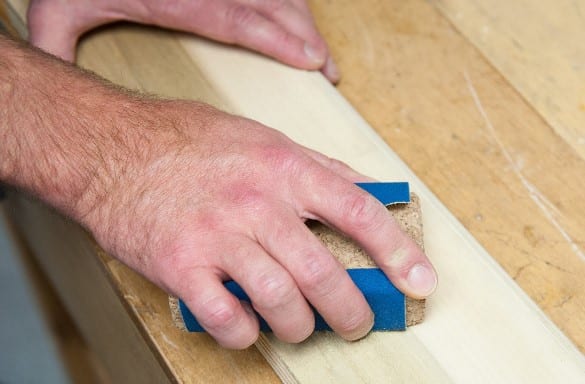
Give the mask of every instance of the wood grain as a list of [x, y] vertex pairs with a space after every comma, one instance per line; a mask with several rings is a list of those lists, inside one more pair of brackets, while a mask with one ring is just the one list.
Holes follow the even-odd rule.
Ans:
[[14, 35], [17, 33], [16, 32], [13, 28], [9, 18], [7, 5], [3, 2], [0, 2], [0, 32], [5, 32], [4, 30], [10, 34]]
[[4, 0], [0, 2], [0, 21], [9, 34], [15, 36], [28, 37], [28, 32], [25, 23], [23, 22], [28, 1], [9, 2]]
[[[422, 1], [414, 1], [320, 2], [311, 2], [321, 29], [329, 42], [344, 76], [339, 89], [385, 140], [527, 293], [580, 348], [585, 351], [585, 274], [584, 250], [585, 200], [582, 196], [585, 185], [585, 163], [569, 143], [548, 124], [473, 46], [450, 25], [429, 3]], [[541, 27], [537, 21], [526, 18], [515, 26], [528, 29]], [[549, 70], [562, 76], [564, 66]], [[550, 56], [555, 50], [542, 50]]]
[[504, 0], [474, 1], [452, 0], [434, 0], [432, 1], [463, 35], [480, 50], [499, 71], [546, 120], [559, 136], [583, 158], [585, 157], [585, 50], [582, 45], [585, 40], [585, 4], [578, 0], [547, 0], [535, 1], [523, 0], [510, 2]]

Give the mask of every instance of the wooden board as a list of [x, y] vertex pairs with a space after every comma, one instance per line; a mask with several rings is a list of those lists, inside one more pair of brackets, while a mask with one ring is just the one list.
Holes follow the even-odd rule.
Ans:
[[[573, 348], [527, 299], [426, 189], [418, 182], [333, 89], [320, 76], [291, 70], [251, 55], [230, 51], [182, 37], [178, 50], [176, 36], [132, 28], [124, 28], [91, 38], [82, 49], [81, 61], [118, 82], [172, 96], [183, 91], [192, 98], [198, 88], [185, 83], [183, 75], [203, 74], [215, 101], [279, 127], [318, 148], [351, 162], [357, 167], [380, 177], [406, 178], [414, 182], [422, 198], [426, 228], [434, 234], [426, 244], [441, 273], [441, 288], [431, 302], [428, 321], [406, 333], [393, 335], [383, 341], [377, 335], [354, 345], [326, 337], [298, 346], [269, 345], [267, 353], [270, 358], [281, 363], [279, 370], [289, 378], [302, 381], [321, 377], [333, 380], [339, 370], [348, 381], [352, 378], [379, 380], [439, 381], [443, 378], [453, 381], [497, 381], [519, 379], [535, 381], [564, 381], [575, 382], [582, 379], [583, 359]], [[423, 2], [414, 1], [404, 9], [401, 2], [376, 3], [371, 10], [387, 16], [397, 7], [398, 26], [408, 32], [408, 21], [418, 16], [440, 31], [434, 39], [454, 43], [458, 53], [463, 52], [463, 64], [473, 65], [461, 87], [452, 90], [453, 78], [449, 76], [438, 84], [427, 70], [419, 81], [412, 71], [405, 71], [409, 91], [399, 94], [400, 105], [410, 105], [405, 95], [412, 96], [413, 104], [428, 107], [406, 113], [400, 125], [390, 124], [395, 129], [420, 128], [419, 111], [428, 119], [434, 118], [449, 128], [453, 148], [461, 149], [451, 134], [467, 124], [479, 128], [485, 123], [473, 93], [492, 91], [504, 96], [532, 122], [546, 126], [499, 76]], [[136, 325], [150, 340], [151, 353], [160, 353], [169, 370], [181, 380], [189, 380], [187, 373], [196, 368], [181, 360], [181, 351], [170, 352], [157, 329], [161, 318], [158, 312], [148, 316], [129, 300], [125, 302], [134, 313]], [[434, 152], [419, 142], [415, 146], [422, 160], [412, 162], [429, 183], [452, 173], [433, 173], [434, 167], [425, 169], [422, 165], [433, 154], [444, 160], [450, 152], [440, 147], [451, 142], [443, 140], [438, 142]], [[123, 293], [131, 291], [148, 304], [157, 291], [131, 279], [112, 278], [112, 284]], [[421, 46], [430, 52], [428, 63], [450, 74], [449, 66], [460, 69], [462, 65], [445, 59], [450, 56], [431, 50], [432, 43]], [[360, 367], [361, 361], [339, 363], [344, 352], [367, 359], [384, 357], [384, 363]], [[405, 43], [397, 45], [405, 60], [403, 65], [423, 62], [420, 51], [408, 50]], [[450, 194], [459, 198], [459, 203], [472, 200], [474, 195], [467, 189], [460, 191], [451, 182]], [[371, 107], [389, 111], [388, 106], [375, 103], [383, 88], [372, 88]], [[148, 47], [160, 48], [169, 55], [151, 57]], [[159, 66], [170, 65], [179, 75], [163, 73]], [[438, 100], [441, 107], [456, 104], [452, 109], [441, 110], [431, 106]], [[457, 169], [461, 165], [452, 161], [443, 167]], [[275, 88], [282, 99], [262, 98], [274, 94]], [[259, 97], [254, 100], [245, 100], [248, 91]], [[107, 263], [106, 275], [111, 274], [114, 263]], [[476, 69], [486, 84], [480, 83], [475, 76]], [[425, 102], [419, 93], [428, 94], [431, 101]], [[98, 55], [100, 46], [109, 55]], [[353, 10], [347, 2], [341, 8]], [[309, 368], [318, 369], [309, 376]], [[282, 111], [282, 104], [292, 108]], [[466, 176], [473, 178], [473, 169]], [[179, 340], [180, 349], [185, 341]]]
[[[497, 0], [482, 1], [450, 0], [432, 0], [442, 12], [490, 61], [543, 116], [551, 126], [581, 157], [585, 159], [585, 50], [582, 45], [585, 40], [585, 4], [578, 0], [513, 1]], [[526, 28], [526, 20], [530, 20], [530, 28]]]
[[[425, 1], [372, 1], [313, 2], [313, 8], [320, 27], [330, 44], [344, 76], [339, 89], [397, 153], [527, 293], [580, 348], [585, 351], [585, 265], [582, 256], [585, 246], [585, 202], [583, 198], [585, 162], [573, 149], [572, 144], [561, 137], [497, 70], [488, 63], [479, 51], [451, 26], [432, 5]], [[526, 30], [541, 30], [541, 20], [524, 17], [521, 23], [508, 22]], [[562, 76], [566, 66], [551, 66], [543, 76]], [[540, 50], [536, 47], [526, 55], [556, 55], [553, 48]], [[561, 40], [580, 45], [584, 38], [567, 34]], [[505, 57], [523, 53], [522, 49], [500, 49]], [[523, 70], [529, 83], [533, 67]], [[556, 1], [538, 2], [554, 8]], [[473, 25], [474, 19], [467, 12], [466, 20]], [[541, 95], [548, 96], [548, 91], [542, 88]], [[501, 5], [500, 12], [506, 13], [506, 6]]]

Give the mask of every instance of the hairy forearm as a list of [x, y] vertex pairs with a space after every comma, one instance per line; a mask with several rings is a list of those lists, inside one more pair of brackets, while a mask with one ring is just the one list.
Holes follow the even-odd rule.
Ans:
[[90, 75], [73, 66], [16, 42], [0, 37], [0, 163], [0, 180], [34, 195], [77, 219], [98, 200], [119, 172], [124, 172], [125, 157], [140, 152], [141, 139], [137, 129], [128, 123], [139, 119], [131, 119], [139, 99], [115, 88], [95, 76]]

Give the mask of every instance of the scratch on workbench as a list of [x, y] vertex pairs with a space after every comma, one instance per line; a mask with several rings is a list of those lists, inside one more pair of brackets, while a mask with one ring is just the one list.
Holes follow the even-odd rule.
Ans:
[[161, 332], [162, 339], [170, 346], [176, 350], [179, 350], [179, 347], [173, 342], [168, 338], [164, 332]]
[[497, 134], [495, 129], [484, 108], [467, 71], [463, 73], [468, 89], [477, 108], [484, 121], [487, 128], [490, 134], [516, 175], [528, 192], [530, 197], [570, 246], [574, 253], [585, 262], [585, 253], [579, 247], [569, 234], [557, 220], [554, 213], [559, 213], [556, 208], [535, 186], [526, 179], [517, 163], [513, 159], [509, 152], [502, 143]]

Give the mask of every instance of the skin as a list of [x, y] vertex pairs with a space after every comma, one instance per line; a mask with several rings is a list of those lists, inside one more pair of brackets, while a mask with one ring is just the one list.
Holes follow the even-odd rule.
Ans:
[[299, 68], [311, 70], [321, 70], [330, 81], [337, 82], [340, 75], [328, 51], [327, 44], [317, 30], [307, 4], [302, 0], [173, 0], [169, 1], [153, 0], [33, 0], [28, 11], [29, 38], [31, 43], [68, 61], [74, 61], [76, 43], [82, 34], [101, 25], [121, 20], [126, 20], [189, 32], [208, 37], [225, 43], [239, 45], [262, 53], [286, 64]]
[[[221, 285], [227, 279], [234, 279], [249, 293], [255, 309], [269, 322], [277, 337], [286, 342], [299, 342], [310, 336], [315, 322], [308, 303], [314, 306], [337, 333], [349, 341], [366, 336], [373, 323], [373, 315], [364, 298], [337, 261], [303, 224], [306, 219], [318, 219], [354, 238], [368, 252], [400, 290], [413, 297], [425, 297], [434, 290], [438, 279], [428, 259], [410, 238], [405, 235], [380, 203], [352, 183], [369, 179], [340, 162], [296, 144], [281, 133], [253, 121], [221, 112], [203, 103], [159, 100], [127, 92], [56, 58], [0, 37], [0, 163], [0, 181], [32, 194], [83, 225], [107, 251], [173, 295], [182, 297], [204, 328], [225, 348], [246, 348], [258, 338], [258, 320], [247, 305], [242, 304]], [[76, 41], [75, 33], [60, 41]], [[36, 32], [36, 41], [46, 41]], [[167, 13], [161, 19], [170, 23]], [[62, 56], [69, 51], [54, 51]]]

